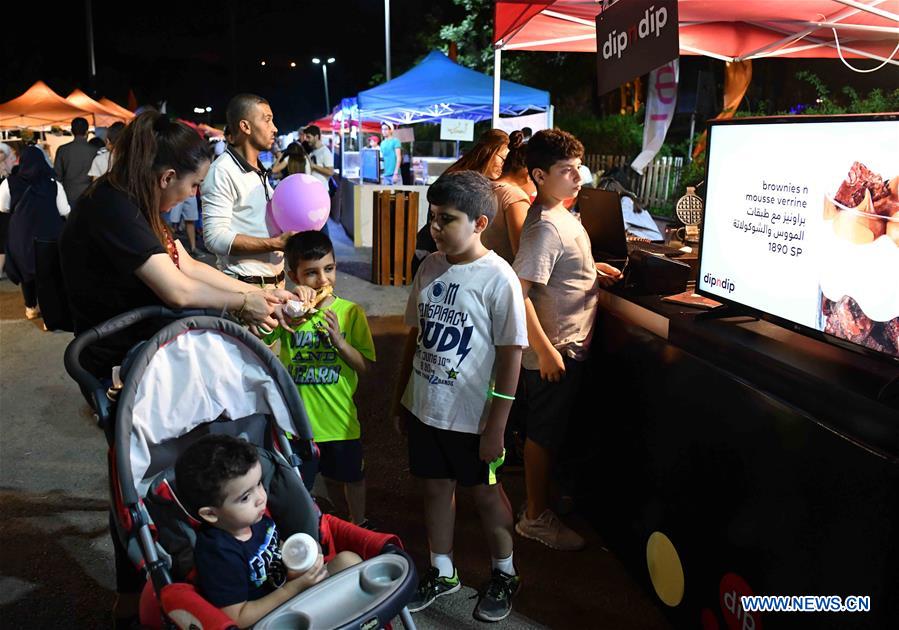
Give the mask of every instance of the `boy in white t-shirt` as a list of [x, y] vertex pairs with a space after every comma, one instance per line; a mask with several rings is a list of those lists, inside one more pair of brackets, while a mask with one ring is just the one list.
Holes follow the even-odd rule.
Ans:
[[442, 176], [427, 192], [434, 216], [430, 229], [439, 250], [424, 260], [415, 278], [406, 311], [406, 322], [410, 327], [399, 380], [403, 409], [396, 399], [393, 410], [402, 433], [408, 433], [410, 471], [424, 482], [426, 528], [429, 541], [431, 565], [408, 609], [414, 613], [425, 608], [438, 597], [458, 591], [462, 585], [452, 560], [456, 485], [471, 488], [492, 556], [492, 575], [475, 608], [474, 617], [483, 621], [499, 621], [511, 613], [511, 601], [521, 584], [512, 560], [512, 510], [496, 474], [504, 458], [503, 434], [516, 387], [522, 350], [527, 344], [527, 331], [521, 287], [509, 264], [481, 244], [480, 236], [496, 212], [496, 201], [489, 180], [471, 170]]

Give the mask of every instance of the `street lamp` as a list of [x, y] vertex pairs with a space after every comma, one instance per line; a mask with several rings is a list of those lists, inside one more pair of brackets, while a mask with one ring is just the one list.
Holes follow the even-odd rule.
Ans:
[[327, 65], [334, 63], [336, 60], [332, 56], [324, 60], [317, 57], [313, 57], [312, 62], [317, 65], [321, 65], [323, 73], [324, 87], [326, 110], [326, 116], [330, 115], [331, 110], [330, 106], [327, 71]]

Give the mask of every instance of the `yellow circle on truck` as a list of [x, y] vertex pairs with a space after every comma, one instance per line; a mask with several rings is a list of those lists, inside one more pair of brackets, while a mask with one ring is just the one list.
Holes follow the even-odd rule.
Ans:
[[680, 604], [684, 594], [685, 582], [683, 568], [678, 554], [671, 540], [663, 533], [656, 531], [649, 536], [646, 550], [647, 566], [653, 586], [657, 595], [666, 605], [674, 607]]

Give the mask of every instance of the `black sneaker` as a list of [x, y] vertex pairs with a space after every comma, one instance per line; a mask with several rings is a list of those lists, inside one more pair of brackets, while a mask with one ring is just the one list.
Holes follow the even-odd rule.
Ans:
[[436, 598], [456, 592], [460, 590], [462, 585], [458, 576], [458, 572], [454, 567], [454, 575], [450, 578], [443, 576], [439, 576], [439, 570], [435, 567], [430, 567], [427, 573], [420, 582], [416, 593], [407, 605], [409, 611], [413, 613], [423, 610], [436, 600]]
[[508, 617], [512, 609], [512, 599], [519, 589], [521, 584], [520, 576], [509, 575], [498, 569], [493, 569], [490, 580], [480, 595], [473, 613], [475, 619], [487, 622], [498, 622]]

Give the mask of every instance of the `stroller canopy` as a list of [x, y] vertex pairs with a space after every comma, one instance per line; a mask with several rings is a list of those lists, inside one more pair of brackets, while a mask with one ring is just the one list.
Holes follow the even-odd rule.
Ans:
[[[144, 495], [153, 474], [172, 463], [172, 457], [156, 457], [165, 442], [184, 435], [199, 426], [216, 421], [223, 422], [270, 416], [279, 429], [307, 440], [312, 440], [311, 428], [295, 386], [276, 356], [263, 344], [239, 325], [221, 318], [201, 316], [178, 320], [165, 327], [123, 363], [125, 385], [120, 396], [117, 412], [117, 455], [121, 473], [129, 470], [140, 495]], [[129, 484], [124, 483], [123, 491], [127, 493]]]

